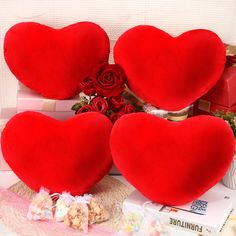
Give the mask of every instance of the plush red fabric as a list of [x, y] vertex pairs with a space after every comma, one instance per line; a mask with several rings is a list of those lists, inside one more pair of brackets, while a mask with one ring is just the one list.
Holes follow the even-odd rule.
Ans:
[[57, 99], [63, 99], [70, 98], [76, 95], [80, 90], [79, 82], [101, 63], [108, 61], [109, 53], [109, 40], [105, 31], [96, 24], [88, 22], [80, 22], [61, 29], [54, 29], [47, 26], [32, 22], [26, 22], [17, 24], [10, 28], [5, 37], [4, 46], [4, 52], [6, 61], [10, 69], [17, 79], [30, 88], [48, 98]]
[[158, 107], [168, 110], [179, 110], [191, 104], [198, 98], [205, 94], [209, 89], [213, 87], [223, 72], [225, 61], [225, 48], [219, 37], [213, 32], [206, 30], [194, 30], [186, 32], [179, 36], [174, 38], [165, 32], [152, 26], [138, 26], [129, 30], [119, 37], [114, 49], [114, 56], [115, 62], [122, 66], [127, 76], [128, 84], [131, 90], [144, 100]]
[[82, 194], [86, 192], [106, 174], [107, 174], [112, 164], [112, 159], [110, 151], [109, 142], [110, 134], [112, 127], [110, 120], [105, 116], [99, 113], [94, 112], [79, 114], [66, 121], [58, 121], [36, 112], [25, 112], [17, 115], [10, 120], [3, 131], [1, 141], [3, 154], [6, 161], [19, 178], [31, 188], [37, 192], [42, 185], [53, 192], [69, 191], [73, 194]]
[[113, 159], [116, 165], [129, 182], [133, 185], [148, 198], [156, 202], [167, 205], [179, 205], [187, 203], [197, 198], [218, 182], [225, 174], [233, 158], [235, 142], [233, 133], [230, 127], [222, 119], [209, 116], [201, 116], [190, 118], [184, 121], [176, 123], [148, 114], [142, 113], [136, 113], [123, 116], [114, 124], [111, 135], [111, 148]]

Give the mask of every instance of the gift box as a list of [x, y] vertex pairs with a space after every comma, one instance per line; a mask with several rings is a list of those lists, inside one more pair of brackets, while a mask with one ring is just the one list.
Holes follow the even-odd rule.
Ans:
[[215, 112], [219, 111], [223, 111], [224, 113], [229, 112], [236, 112], [236, 104], [235, 104], [230, 107], [220, 105], [212, 102], [208, 100], [202, 99], [198, 99], [194, 104], [194, 115], [211, 115]]
[[236, 105], [236, 66], [232, 66], [230, 67], [225, 69], [223, 74], [221, 78], [213, 88], [206, 94], [201, 98], [205, 100], [212, 102], [210, 103], [218, 104], [225, 107], [232, 107], [235, 103]]
[[[16, 108], [2, 108], [0, 112], [0, 138], [1, 140], [1, 135], [2, 131], [4, 128], [6, 124], [9, 120], [11, 118], [16, 114]], [[1, 147], [1, 141], [0, 144], [0, 171], [6, 171], [11, 170], [10, 168], [4, 159], [2, 154]]]
[[79, 95], [71, 99], [65, 100], [59, 100], [49, 99], [45, 98], [33, 91], [25, 88], [21, 85], [19, 90], [17, 92], [17, 113], [23, 112], [26, 111], [34, 111], [39, 112], [46, 115], [59, 120], [64, 120], [74, 116], [74, 111], [71, 110], [72, 106], [79, 101]]
[[199, 99], [194, 103], [194, 115], [208, 115], [218, 111], [231, 112], [236, 112], [236, 69], [235, 65], [230, 67], [225, 69], [225, 70], [221, 78], [213, 88], [206, 94]]
[[[123, 211], [124, 217], [123, 232], [132, 235], [174, 235], [173, 232], [176, 229], [200, 235], [208, 236], [213, 235], [219, 235], [228, 217], [232, 213], [233, 200], [231, 196], [227, 196], [219, 192], [213, 188], [196, 200], [188, 204], [181, 206], [166, 206], [152, 202], [137, 191], [134, 191], [123, 203]], [[147, 232], [153, 232], [153, 234], [149, 233]]]

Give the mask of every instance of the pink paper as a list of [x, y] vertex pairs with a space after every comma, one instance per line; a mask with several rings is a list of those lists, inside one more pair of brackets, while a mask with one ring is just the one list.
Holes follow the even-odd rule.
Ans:
[[13, 117], [16, 113], [16, 107], [8, 107], [6, 108], [1, 108], [0, 115], [0, 119], [6, 119], [8, 120]]
[[[75, 236], [86, 235], [78, 230], [75, 230], [66, 226], [63, 223], [59, 223], [54, 221], [42, 222], [44, 221], [31, 221], [26, 218], [27, 213], [30, 202], [27, 200], [20, 197], [16, 194], [6, 189], [0, 188], [0, 219], [8, 228], [19, 236], [31, 235], [40, 236], [67, 236], [65, 235]], [[103, 228], [98, 225], [94, 225], [89, 228], [88, 236], [110, 236], [116, 234], [112, 230]]]
[[30, 90], [20, 89], [17, 93], [17, 110], [20, 111], [24, 111], [28, 110], [35, 111], [58, 112], [68, 112], [72, 113], [71, 108], [73, 105], [79, 101], [79, 96], [77, 96], [71, 99], [65, 100], [58, 100], [48, 99], [43, 97], [35, 92]]
[[[38, 111], [36, 112], [40, 112], [40, 113], [53, 118], [59, 120], [65, 120], [75, 115], [74, 111], [71, 111], [67, 112], [69, 111], [62, 112], [56, 111], [52, 112], [48, 111]], [[17, 113], [20, 113], [26, 111], [28, 110], [18, 110]]]

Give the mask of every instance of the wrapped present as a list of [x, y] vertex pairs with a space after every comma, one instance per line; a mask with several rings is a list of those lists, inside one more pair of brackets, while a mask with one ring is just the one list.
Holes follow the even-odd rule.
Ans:
[[67, 214], [69, 210], [71, 205], [72, 205], [74, 199], [69, 192], [63, 192], [59, 197], [57, 201], [56, 200], [55, 208], [54, 217], [56, 221], [61, 222], [59, 221], [64, 221], [64, 219]]
[[25, 111], [35, 111], [39, 112], [56, 119], [60, 120], [64, 120], [74, 115], [74, 111], [71, 110], [72, 106], [76, 103], [77, 103], [79, 99], [79, 95], [71, 99], [65, 100], [59, 100], [47, 99], [43, 97], [35, 92], [31, 90], [24, 88], [21, 86], [17, 93], [17, 113], [19, 113]]
[[[153, 235], [166, 236], [174, 235], [175, 230], [180, 230], [198, 235], [208, 236], [212, 235], [216, 236], [219, 235], [226, 221], [232, 210], [233, 199], [229, 196], [224, 195], [213, 188], [198, 199], [188, 204], [181, 206], [166, 206], [154, 203], [150, 201], [136, 190], [124, 201], [123, 205], [124, 223], [121, 231], [130, 235], [144, 235], [149, 236]], [[183, 233], [178, 235], [184, 235]]]
[[33, 199], [30, 205], [28, 210], [27, 217], [30, 220], [38, 220], [45, 221], [52, 220], [53, 218], [53, 210], [52, 212], [53, 206], [53, 200], [52, 200], [50, 195], [49, 194], [49, 190], [42, 187], [41, 186], [39, 193], [36, 194]]
[[208, 100], [202, 99], [198, 99], [194, 104], [194, 115], [207, 115], [212, 114], [218, 111], [223, 111], [224, 113], [229, 112], [236, 112], [236, 104], [235, 104], [230, 107], [220, 105], [212, 102]]
[[236, 105], [236, 66], [232, 66], [230, 67], [225, 69], [225, 70], [221, 78], [213, 88], [206, 94], [201, 98], [205, 100], [212, 102], [210, 103], [218, 104], [225, 107], [232, 107], [235, 103]]
[[89, 210], [88, 216], [89, 224], [100, 223], [108, 220], [110, 216], [108, 212], [102, 204], [97, 201], [97, 199], [90, 194], [86, 194], [83, 196], [88, 202], [88, 212]]
[[[16, 108], [2, 108], [0, 112], [0, 139], [1, 137], [1, 133], [9, 119], [13, 117], [16, 113]], [[0, 171], [6, 171], [11, 170], [10, 168], [4, 159], [2, 154], [1, 147], [1, 141], [0, 144]]]
[[222, 76], [222, 77], [217, 83], [210, 91], [195, 102], [194, 107], [194, 115], [208, 115], [218, 111], [231, 112], [236, 112], [236, 66], [233, 66], [226, 68]]
[[76, 195], [75, 200], [71, 205], [64, 219], [64, 222], [66, 225], [75, 229], [78, 229], [86, 233], [88, 232], [89, 218], [89, 212], [87, 202], [82, 196], [77, 196]]

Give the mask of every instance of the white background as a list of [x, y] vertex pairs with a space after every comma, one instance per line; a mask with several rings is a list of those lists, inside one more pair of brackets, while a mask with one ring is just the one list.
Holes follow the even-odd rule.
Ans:
[[0, 0], [0, 107], [5, 107], [14, 106], [16, 102], [16, 97], [17, 81], [7, 68], [3, 56], [3, 48], [2, 48], [5, 32], [13, 25], [18, 22], [27, 21], [34, 21], [54, 27], [58, 28], [80, 21], [92, 21], [101, 25], [106, 31], [112, 41], [112, 46], [117, 39], [123, 32], [129, 28], [139, 24], [152, 24], [164, 30], [173, 35], [177, 35], [187, 30], [198, 28], [204, 28], [212, 30], [219, 34], [219, 35], [225, 43], [236, 44], [236, 0]]

